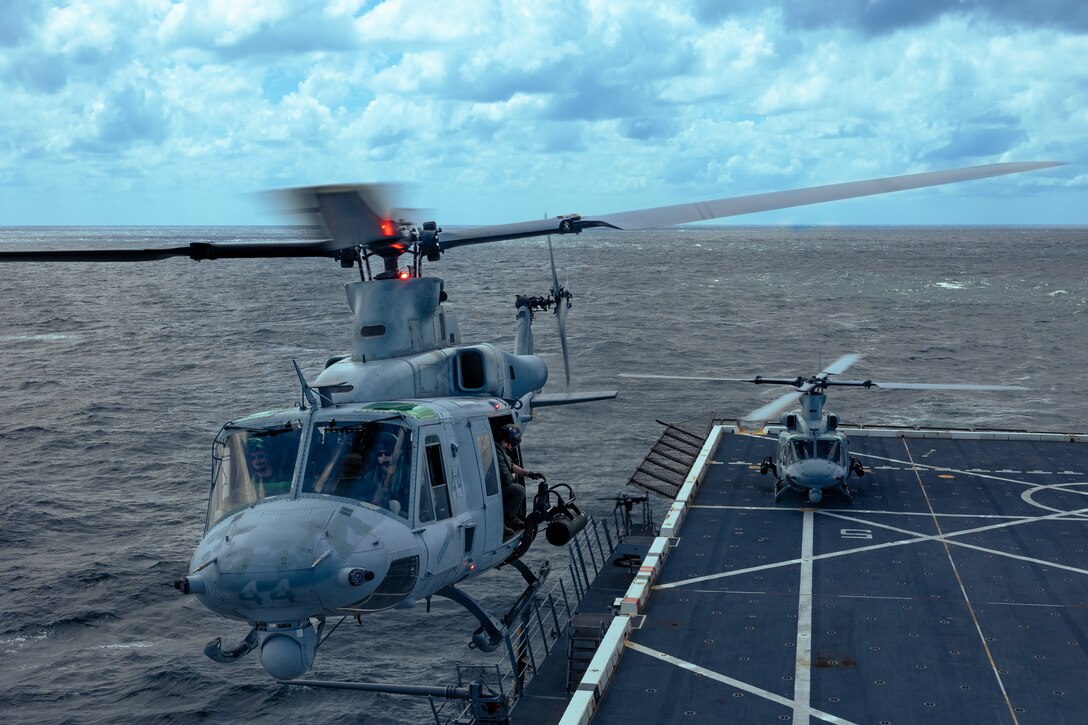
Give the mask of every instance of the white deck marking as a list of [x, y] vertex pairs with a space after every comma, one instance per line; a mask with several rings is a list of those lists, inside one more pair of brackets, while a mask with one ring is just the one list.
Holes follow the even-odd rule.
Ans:
[[[821, 509], [821, 513], [833, 512], [839, 510], [848, 511], [854, 514], [874, 514], [896, 516], [923, 516], [928, 518], [934, 515], [925, 511], [907, 511], [875, 510], [851, 508], [849, 509]], [[798, 510], [779, 507], [771, 507], [720, 505], [706, 504], [708, 505], [690, 505], [691, 509], [726, 510], [791, 512]], [[1011, 520], [1033, 518], [1025, 515], [970, 514], [955, 513], [937, 513], [938, 517], [959, 518], [1000, 519]]]
[[[962, 532], [953, 532], [948, 534], [936, 536], [932, 540], [939, 541], [961, 547], [1049, 567], [1061, 569], [1080, 574], [1088, 575], [1088, 570], [1059, 563], [1026, 556], [1003, 550], [990, 548], [964, 542], [957, 541], [952, 538]], [[825, 515], [854, 523], [863, 523], [894, 532], [917, 536], [918, 533], [885, 524], [864, 519], [860, 519], [831, 512], [823, 512]], [[1028, 523], [1039, 520], [1044, 517], [1030, 517], [1025, 519], [1020, 523]]]
[[[857, 452], [856, 455], [861, 458], [866, 458], [891, 462], [905, 466], [906, 470], [925, 470], [952, 473], [962, 475], [1005, 482], [1034, 487], [1039, 485], [1038, 481], [1033, 482], [982, 473], [971, 470], [957, 469], [945, 466], [931, 465]], [[1056, 475], [1056, 472], [1039, 470], [1026, 472], [1030, 474], [1047, 475]], [[995, 471], [999, 473], [1024, 473], [1020, 471]]]
[[794, 725], [808, 725], [809, 719], [811, 683], [813, 562], [814, 522], [813, 510], [806, 510], [803, 517], [802, 530], [800, 576], [798, 591], [797, 637], [795, 650], [796, 654], [794, 680]]
[[[947, 537], [942, 537], [943, 544], [946, 556], [961, 592], [969, 616], [974, 625], [981, 646], [990, 664], [994, 676], [1014, 725], [1018, 725], [1019, 721], [995, 660], [993, 654], [990, 649], [974, 606], [964, 584], [952, 553], [951, 542]], [[916, 479], [927, 505], [933, 510], [931, 500], [920, 475], [916, 474]], [[940, 521], [935, 516], [933, 522], [938, 531], [942, 533]], [[912, 456], [909, 446], [904, 438], [904, 448], [908, 457]]]
[[[727, 685], [734, 688], [763, 698], [780, 705], [791, 708], [795, 708], [795, 702], [784, 697], [750, 684], [702, 667], [660, 651], [633, 642], [628, 640], [625, 647], [707, 678]], [[811, 716], [827, 722], [845, 725], [854, 725], [851, 721], [846, 720], [816, 709], [806, 708], [804, 723], [808, 722], [807, 717]]]
[[[1088, 508], [1040, 516], [1014, 520], [954, 532], [946, 534], [916, 535], [911, 538], [817, 555], [813, 557], [813, 561], [845, 556], [888, 548], [934, 541], [945, 542], [952, 538], [980, 532], [1056, 519], [1072, 518], [1088, 512]], [[668, 583], [655, 585], [654, 590], [670, 589], [706, 581], [798, 564], [803, 561], [799, 558], [757, 566], [706, 575]], [[818, 511], [823, 515], [843, 516], [826, 511]], [[1046, 562], [1041, 562], [1049, 566], [1064, 566]], [[969, 547], [974, 545], [962, 544]], [[876, 526], [880, 525], [866, 522]]]

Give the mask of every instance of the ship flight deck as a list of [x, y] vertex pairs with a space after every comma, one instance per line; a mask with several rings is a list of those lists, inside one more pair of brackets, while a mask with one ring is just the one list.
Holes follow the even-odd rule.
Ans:
[[868, 470], [863, 478], [851, 481], [852, 503], [830, 491], [818, 505], [791, 491], [775, 504], [771, 477], [760, 475], [759, 462], [774, 452], [775, 436], [747, 434], [728, 424], [715, 426], [629, 590], [615, 601], [616, 616], [563, 716], [562, 723], [830, 722], [891, 724], [925, 722], [1047, 723], [1084, 721], [1083, 689], [1088, 669], [1088, 437], [1081, 435], [886, 429], [850, 429], [851, 452]]

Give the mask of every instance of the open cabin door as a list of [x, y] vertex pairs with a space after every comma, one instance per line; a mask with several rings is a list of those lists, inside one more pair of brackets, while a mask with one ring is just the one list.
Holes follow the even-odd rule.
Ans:
[[480, 497], [479, 504], [483, 509], [484, 530], [477, 533], [486, 544], [486, 550], [493, 550], [501, 544], [503, 529], [503, 508], [495, 450], [495, 441], [487, 419], [473, 419], [470, 423], [470, 427], [477, 466], [475, 475], [483, 484], [482, 488], [475, 489]]

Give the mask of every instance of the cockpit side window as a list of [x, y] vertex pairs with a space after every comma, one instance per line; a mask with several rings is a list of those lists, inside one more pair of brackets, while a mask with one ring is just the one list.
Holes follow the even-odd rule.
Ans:
[[[437, 436], [431, 435], [426, 437], [425, 450], [425, 476], [421, 476], [420, 489], [420, 521], [440, 520], [451, 517], [452, 513], [448, 488], [442, 455], [441, 439]], [[430, 519], [424, 519], [425, 513], [431, 515]]]
[[314, 426], [304, 470], [302, 492], [342, 496], [383, 508], [402, 518], [408, 519], [408, 499], [410, 482], [411, 440], [410, 431], [403, 426], [386, 422], [339, 423], [332, 421]]
[[301, 422], [293, 421], [282, 425], [263, 429], [227, 428], [217, 437], [214, 449], [215, 466], [207, 522], [208, 529], [231, 513], [263, 499], [290, 493], [301, 437]]

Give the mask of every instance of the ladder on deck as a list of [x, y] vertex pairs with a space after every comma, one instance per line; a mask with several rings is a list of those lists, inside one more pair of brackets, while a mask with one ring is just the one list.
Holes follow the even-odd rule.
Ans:
[[613, 615], [602, 613], [585, 613], [572, 616], [568, 629], [568, 663], [566, 683], [566, 691], [570, 693], [578, 685], [588, 668], [607, 630]]

